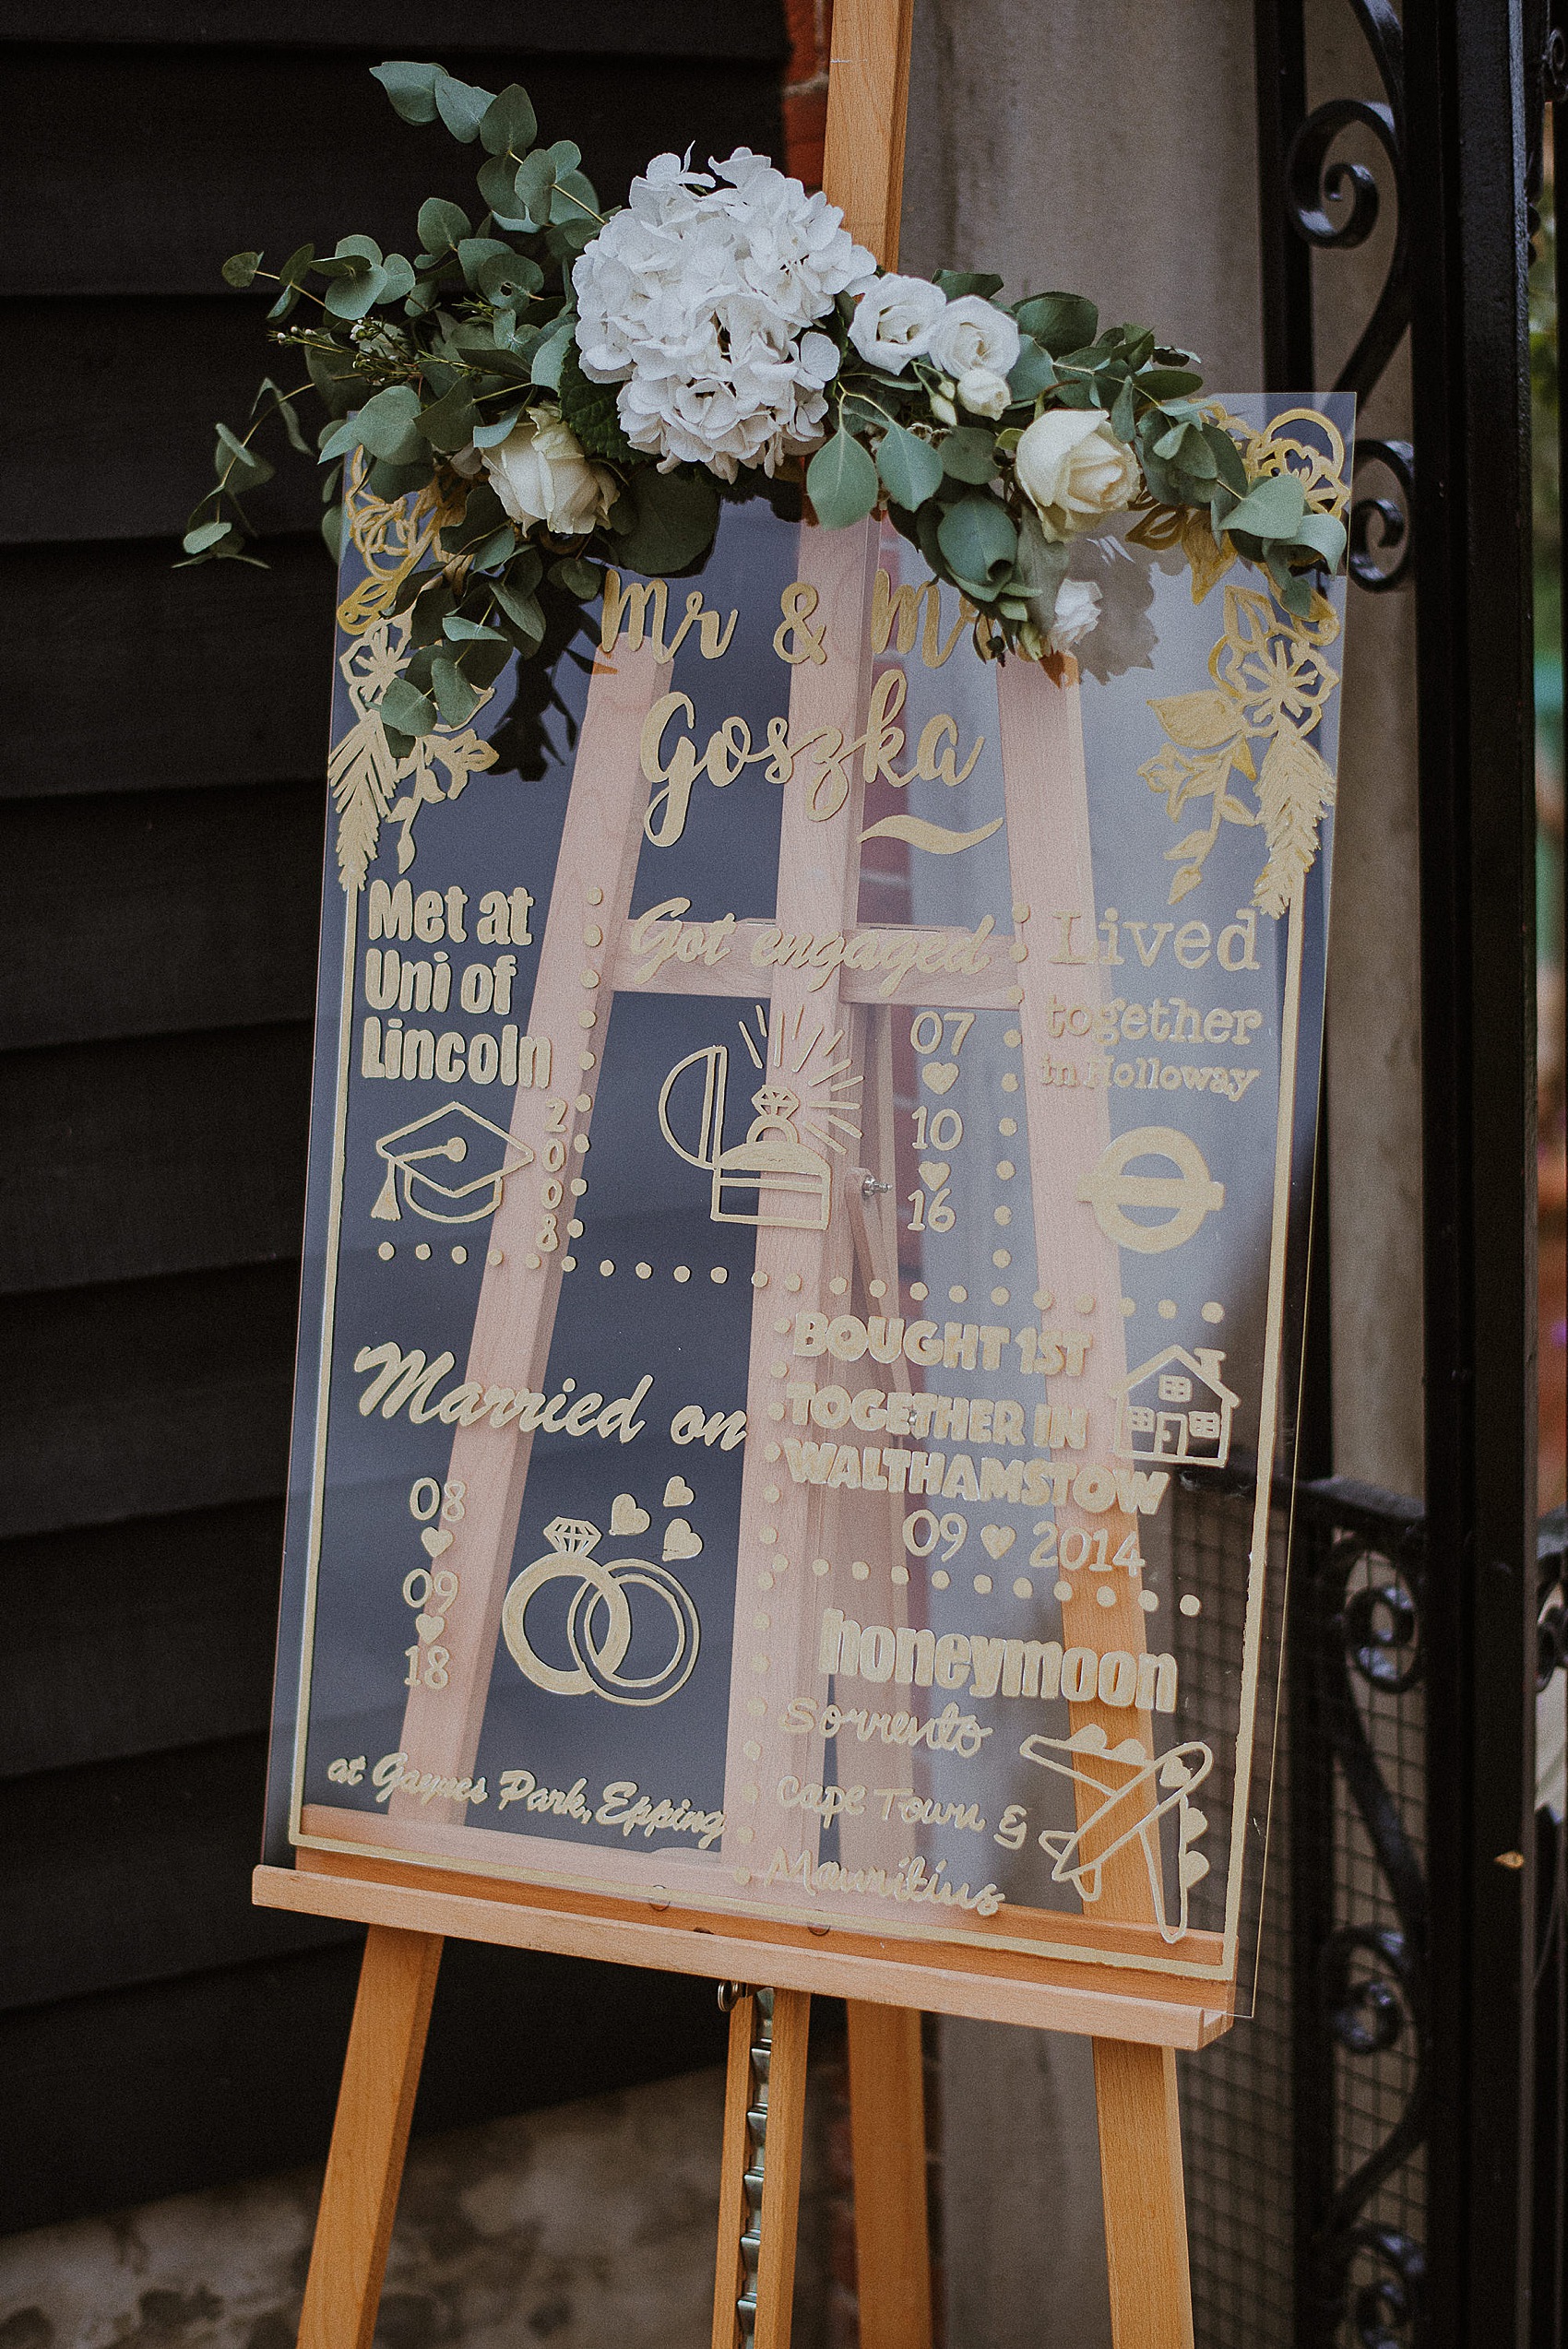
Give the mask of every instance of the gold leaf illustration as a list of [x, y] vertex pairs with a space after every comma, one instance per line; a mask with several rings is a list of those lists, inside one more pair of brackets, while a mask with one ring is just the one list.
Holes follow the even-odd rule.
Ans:
[[1230, 741], [1243, 729], [1242, 710], [1235, 698], [1221, 687], [1151, 701], [1149, 705], [1168, 735], [1176, 742], [1191, 749], [1209, 749]]
[[[389, 808], [389, 819], [400, 825], [397, 854], [398, 870], [401, 874], [412, 864], [416, 851], [412, 829], [422, 807], [457, 798], [472, 774], [494, 765], [498, 754], [494, 745], [481, 740], [470, 728], [457, 736], [435, 735], [419, 738], [397, 771], [397, 779], [408, 788]], [[449, 780], [445, 793], [433, 772], [436, 762], [445, 766]]]
[[1219, 750], [1191, 753], [1168, 743], [1138, 770], [1152, 790], [1166, 796], [1170, 817], [1174, 823], [1182, 808], [1192, 800], [1212, 795], [1227, 782], [1233, 754], [1229, 743]]
[[1319, 511], [1343, 516], [1349, 502], [1346, 445], [1342, 436], [1327, 416], [1313, 408], [1296, 408], [1273, 417], [1265, 433], [1257, 437], [1247, 459], [1250, 474], [1255, 462], [1260, 475], [1291, 471], [1300, 479], [1311, 504]]
[[1254, 888], [1254, 904], [1277, 919], [1281, 917], [1292, 903], [1318, 852], [1320, 822], [1336, 798], [1333, 776], [1317, 752], [1296, 730], [1285, 726], [1271, 743], [1263, 763], [1256, 791], [1270, 854]]
[[1190, 569], [1192, 601], [1198, 605], [1235, 560], [1234, 545], [1226, 534], [1217, 545], [1207, 510], [1156, 504], [1126, 534], [1128, 542], [1142, 545], [1158, 553], [1179, 549]]
[[1182, 551], [1190, 566], [1192, 600], [1194, 605], [1201, 604], [1215, 584], [1225, 575], [1236, 558], [1231, 539], [1224, 533], [1217, 545], [1208, 514], [1199, 509], [1187, 509], [1182, 537]]
[[[379, 701], [393, 680], [401, 674], [410, 652], [408, 619], [402, 616], [374, 622], [339, 657], [339, 666], [356, 718], [330, 753], [328, 783], [339, 820], [337, 847], [340, 881], [346, 892], [361, 888], [378, 850], [381, 824], [388, 819], [400, 825], [397, 856], [398, 872], [406, 872], [415, 858], [413, 827], [422, 807], [458, 797], [472, 774], [493, 765], [499, 753], [469, 726], [458, 731], [444, 727], [416, 740], [400, 763], [392, 753], [379, 712]], [[448, 784], [444, 791], [433, 770], [438, 763], [445, 771]], [[492, 699], [493, 686], [480, 694], [481, 706]], [[400, 797], [393, 798], [400, 784], [407, 787]]]
[[339, 604], [338, 622], [346, 635], [360, 636], [392, 616], [393, 607], [405, 579], [434, 545], [441, 529], [460, 512], [467, 489], [458, 483], [459, 498], [455, 505], [444, 504], [441, 486], [434, 480], [416, 495], [390, 502], [376, 498], [365, 485], [365, 466], [362, 451], [350, 465], [345, 477], [344, 505], [350, 534], [364, 565], [364, 575]]
[[1194, 857], [1212, 844], [1214, 836], [1208, 827], [1202, 827], [1190, 834], [1175, 846], [1165, 852], [1167, 861], [1177, 861]]
[[[483, 740], [470, 727], [458, 733], [448, 734], [443, 731], [429, 739], [434, 758], [445, 767], [447, 777], [446, 798], [450, 801], [459, 796], [473, 774], [495, 765], [498, 754], [495, 745]], [[481, 701], [489, 701], [493, 688], [484, 690]]]
[[[1179, 865], [1167, 901], [1174, 905], [1198, 886], [1224, 823], [1265, 826], [1270, 853], [1256, 884], [1255, 903], [1277, 918], [1291, 904], [1318, 851], [1318, 826], [1334, 799], [1333, 776], [1307, 738], [1317, 731], [1339, 676], [1325, 656], [1342, 626], [1333, 602], [1314, 587], [1306, 615], [1289, 613], [1268, 589], [1227, 581], [1224, 592], [1224, 626], [1207, 661], [1214, 688], [1149, 702], [1168, 739], [1137, 773], [1164, 800], [1173, 824], [1189, 802], [1208, 797], [1212, 812], [1207, 828], [1191, 833], [1166, 855]], [[1331, 423], [1312, 409], [1290, 409], [1263, 433], [1211, 402], [1203, 411], [1235, 438], [1250, 481], [1285, 470], [1297, 475], [1318, 511], [1342, 514], [1348, 501], [1345, 442]], [[1157, 505], [1141, 516], [1127, 537], [1163, 554], [1180, 548], [1190, 566], [1194, 603], [1199, 603], [1233, 564], [1234, 549], [1227, 537], [1216, 547], [1207, 513]], [[1229, 789], [1232, 768], [1255, 785], [1260, 809], [1253, 813]]]
[[1156, 552], [1163, 552], [1181, 544], [1184, 509], [1156, 503], [1126, 534], [1129, 542], [1138, 544]]

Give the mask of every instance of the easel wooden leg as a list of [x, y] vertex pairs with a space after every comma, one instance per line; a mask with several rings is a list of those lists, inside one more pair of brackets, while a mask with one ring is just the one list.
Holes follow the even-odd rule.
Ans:
[[810, 1997], [802, 1992], [764, 1991], [743, 1993], [731, 2009], [712, 2349], [789, 2349], [802, 2167]]
[[306, 2286], [299, 2336], [300, 2349], [371, 2349], [443, 1942], [440, 1936], [371, 1926], [367, 1937]]
[[1173, 2050], [1111, 2040], [1094, 2040], [1096, 2090], [1114, 2349], [1194, 2349], [1194, 2329], [1175, 2058]]
[[927, 2206], [921, 2015], [912, 2010], [852, 2000], [848, 2007], [849, 2072], [861, 2349], [931, 2349], [932, 2312]]

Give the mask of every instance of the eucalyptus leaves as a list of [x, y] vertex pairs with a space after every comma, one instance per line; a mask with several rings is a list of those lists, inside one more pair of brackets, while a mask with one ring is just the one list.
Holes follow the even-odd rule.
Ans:
[[275, 417], [296, 449], [309, 454], [295, 400], [313, 392], [327, 411], [318, 437], [329, 544], [337, 548], [344, 463], [375, 500], [422, 494], [436, 516], [431, 563], [405, 578], [394, 610], [410, 611], [410, 657], [378, 705], [396, 752], [441, 726], [463, 727], [509, 659], [568, 639], [603, 581], [603, 565], [664, 575], [696, 564], [717, 529], [720, 479], [739, 491], [808, 455], [805, 487], [819, 522], [843, 528], [880, 508], [973, 607], [976, 641], [986, 654], [1062, 652], [1096, 624], [1097, 590], [1066, 578], [1071, 541], [1135, 504], [1193, 512], [1214, 539], [1261, 567], [1288, 611], [1308, 609], [1311, 571], [1342, 560], [1345, 532], [1289, 469], [1251, 478], [1237, 440], [1195, 397], [1202, 382], [1190, 355], [1132, 326], [1102, 329], [1090, 302], [1058, 291], [1000, 306], [997, 277], [940, 272], [934, 282], [877, 270], [831, 205], [744, 149], [707, 173], [663, 155], [633, 185], [629, 208], [606, 219], [572, 141], [540, 145], [533, 106], [519, 86], [493, 96], [429, 64], [392, 62], [374, 69], [400, 116], [481, 148], [479, 218], [443, 197], [422, 205], [412, 259], [349, 234], [327, 255], [304, 245], [270, 272], [253, 251], [224, 265], [230, 284], [276, 283], [272, 338], [303, 362], [303, 383], [264, 382], [244, 435], [219, 425], [215, 486], [193, 515], [184, 543], [187, 560], [255, 559], [244, 501], [273, 470], [254, 442]]

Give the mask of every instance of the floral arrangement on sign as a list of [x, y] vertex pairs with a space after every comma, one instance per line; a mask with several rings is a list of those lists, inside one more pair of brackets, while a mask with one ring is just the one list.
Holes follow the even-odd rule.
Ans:
[[[1070, 649], [1098, 624], [1099, 589], [1067, 576], [1071, 542], [1145, 506], [1137, 532], [1211, 578], [1237, 554], [1259, 568], [1277, 603], [1302, 621], [1317, 605], [1310, 575], [1344, 557], [1343, 488], [1195, 399], [1203, 383], [1192, 355], [1132, 325], [1104, 328], [1083, 296], [1049, 291], [1002, 306], [999, 277], [943, 271], [932, 280], [880, 270], [831, 205], [745, 148], [704, 173], [666, 154], [633, 183], [628, 208], [605, 216], [571, 140], [540, 146], [533, 105], [518, 85], [492, 95], [430, 65], [397, 61], [374, 69], [400, 117], [481, 147], [479, 219], [440, 196], [422, 205], [412, 260], [350, 233], [327, 255], [303, 245], [272, 272], [250, 251], [224, 265], [229, 284], [277, 283], [272, 338], [302, 358], [308, 381], [287, 390], [265, 381], [244, 435], [219, 425], [215, 486], [195, 510], [184, 541], [186, 560], [255, 559], [244, 501], [274, 469], [253, 444], [272, 419], [309, 455], [294, 399], [314, 391], [327, 411], [316, 450], [327, 474], [327, 541], [337, 552], [344, 477], [388, 504], [416, 493], [431, 564], [403, 572], [390, 611], [408, 615], [409, 657], [376, 680], [375, 712], [396, 759], [469, 721], [514, 651], [530, 658], [601, 589], [605, 564], [657, 576], [700, 563], [718, 528], [720, 501], [806, 459], [805, 489], [819, 523], [842, 528], [881, 509], [968, 603], [980, 652], [1040, 659]], [[320, 316], [285, 326], [308, 300]]]

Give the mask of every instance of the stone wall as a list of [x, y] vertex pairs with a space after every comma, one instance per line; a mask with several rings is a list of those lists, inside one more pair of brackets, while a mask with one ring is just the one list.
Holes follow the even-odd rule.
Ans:
[[[407, 2167], [376, 2337], [379, 2349], [689, 2349], [710, 2335], [723, 2075], [707, 2072], [415, 2142]], [[317, 2168], [0, 2240], [0, 2349], [293, 2349], [320, 2180]], [[814, 2090], [803, 2205], [794, 2349], [823, 2349], [826, 2285], [824, 2143], [830, 2100]]]

